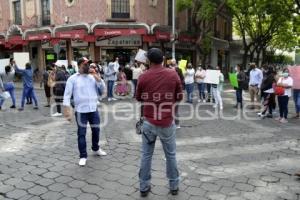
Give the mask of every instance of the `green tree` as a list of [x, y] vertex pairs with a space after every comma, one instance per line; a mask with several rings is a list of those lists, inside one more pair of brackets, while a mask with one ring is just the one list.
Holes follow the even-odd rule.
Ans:
[[[294, 0], [278, 0], [274, 1], [264, 0], [242, 0], [238, 1], [234, 0], [227, 0], [227, 5], [229, 6], [234, 17], [234, 26], [238, 34], [242, 37], [244, 49], [243, 65], [246, 66], [247, 58], [250, 52], [250, 60], [259, 63], [261, 52], [264, 56], [267, 49], [272, 43], [278, 46], [282, 45], [282, 39], [295, 35], [290, 32], [290, 24], [293, 18], [293, 12], [290, 12], [290, 8], [294, 6]], [[253, 57], [256, 52], [256, 58]]]
[[177, 9], [179, 12], [190, 8], [192, 14], [191, 19], [192, 17], [193, 32], [197, 34], [196, 46], [198, 51], [200, 52], [200, 58], [203, 65], [206, 63], [207, 57], [211, 50], [211, 45], [212, 41], [211, 38], [213, 34], [213, 24], [218, 12], [225, 6], [225, 0], [177, 0], [176, 3]]

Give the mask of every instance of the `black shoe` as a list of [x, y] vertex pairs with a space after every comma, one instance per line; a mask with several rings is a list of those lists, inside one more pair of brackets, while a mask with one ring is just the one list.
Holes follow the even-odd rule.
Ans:
[[177, 190], [170, 190], [171, 195], [175, 196], [178, 195], [179, 189], [175, 189]]
[[14, 109], [17, 107], [14, 105], [13, 105], [9, 108]]
[[265, 117], [269, 118], [273, 118], [273, 115], [271, 114], [269, 114]]
[[46, 105], [43, 107], [50, 107], [50, 105]]
[[141, 198], [142, 197], [147, 197], [151, 190], [151, 187], [149, 187], [149, 189], [145, 191], [140, 191]]
[[39, 109], [38, 106], [36, 106], [32, 109], [38, 110]]
[[233, 108], [237, 109], [238, 107], [238, 105], [235, 105]]

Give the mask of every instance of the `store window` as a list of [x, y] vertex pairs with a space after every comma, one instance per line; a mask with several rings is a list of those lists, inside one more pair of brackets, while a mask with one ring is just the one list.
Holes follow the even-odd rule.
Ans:
[[89, 48], [87, 47], [75, 47], [77, 48], [73, 48], [73, 59], [77, 61], [79, 58], [85, 57], [89, 57]]
[[21, 10], [21, 5], [20, 0], [16, 1], [14, 1], [13, 4], [14, 24], [18, 25], [22, 25]]
[[112, 14], [112, 18], [130, 18], [130, 0], [112, 0], [111, 8]]
[[45, 26], [49, 25], [51, 24], [50, 9], [50, 0], [41, 0], [42, 12], [42, 25]]

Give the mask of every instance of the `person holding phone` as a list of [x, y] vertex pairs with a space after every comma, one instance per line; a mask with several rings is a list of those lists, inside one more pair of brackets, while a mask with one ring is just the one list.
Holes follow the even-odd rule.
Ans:
[[71, 97], [73, 96], [75, 109], [75, 113], [76, 121], [78, 129], [77, 133], [78, 139], [78, 147], [80, 154], [79, 166], [85, 166], [88, 156], [86, 148], [86, 135], [87, 123], [89, 123], [92, 131], [92, 150], [93, 154], [99, 156], [103, 156], [107, 155], [106, 152], [101, 149], [99, 145], [100, 133], [100, 117], [97, 109], [98, 91], [99, 88], [104, 88], [105, 84], [99, 75], [93, 70], [89, 68], [88, 59], [82, 57], [78, 61], [79, 72], [71, 76], [67, 81], [65, 90], [64, 95], [63, 103], [64, 107], [64, 115], [67, 120], [72, 121]]

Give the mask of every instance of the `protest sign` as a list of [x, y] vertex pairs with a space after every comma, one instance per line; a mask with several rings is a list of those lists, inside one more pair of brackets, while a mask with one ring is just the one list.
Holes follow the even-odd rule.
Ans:
[[25, 69], [26, 64], [29, 63], [30, 63], [29, 54], [28, 52], [15, 52], [13, 55], [15, 62], [18, 68], [23, 69]]
[[234, 87], [238, 88], [239, 87], [238, 84], [237, 74], [235, 73], [229, 73], [229, 76], [230, 84]]
[[206, 75], [204, 79], [204, 83], [213, 84], [219, 84], [220, 80], [220, 71], [218, 70], [206, 70]]
[[289, 69], [289, 73], [293, 80], [293, 89], [300, 89], [300, 66], [291, 66], [287, 69]]
[[59, 67], [63, 66], [64, 65], [67, 69], [68, 64], [68, 60], [57, 60], [55, 63], [55, 65]]
[[139, 62], [144, 63], [146, 64], [147, 62], [147, 57], [146, 56], [147, 52], [141, 49], [140, 48], [135, 58], [135, 60]]
[[180, 60], [178, 65], [180, 69], [181, 69], [183, 74], [185, 74], [186, 70], [187, 62], [187, 60]]
[[5, 68], [8, 64], [9, 66], [9, 63], [10, 59], [0, 59], [0, 74], [6, 73], [5, 72]]

